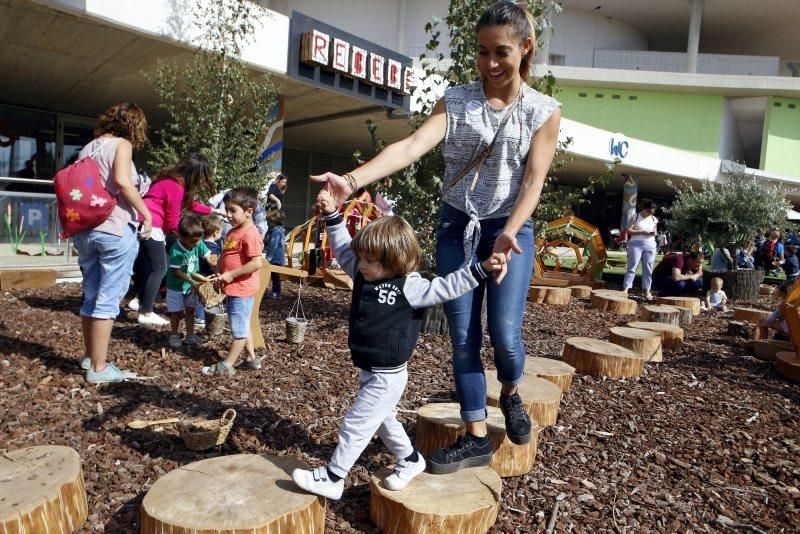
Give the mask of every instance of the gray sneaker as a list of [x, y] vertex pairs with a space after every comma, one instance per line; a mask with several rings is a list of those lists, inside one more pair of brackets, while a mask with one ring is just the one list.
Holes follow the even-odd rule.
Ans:
[[91, 384], [110, 383], [120, 382], [126, 379], [138, 377], [136, 373], [120, 370], [115, 365], [108, 363], [105, 369], [99, 373], [90, 368], [86, 373], [86, 381]]
[[80, 366], [82, 370], [89, 370], [91, 367], [91, 360], [89, 357], [85, 357], [80, 361]]
[[247, 359], [243, 361], [239, 366], [244, 369], [259, 370], [263, 367], [262, 366], [260, 359], [256, 357], [252, 359]]

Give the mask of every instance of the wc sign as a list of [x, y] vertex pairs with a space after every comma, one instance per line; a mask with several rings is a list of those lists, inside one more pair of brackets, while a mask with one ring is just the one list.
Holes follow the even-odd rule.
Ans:
[[630, 144], [626, 137], [620, 133], [615, 133], [610, 137], [609, 146], [609, 152], [612, 157], [622, 160], [627, 156], [629, 152]]
[[47, 204], [37, 203], [21, 203], [19, 209], [19, 214], [23, 221], [23, 225], [25, 229], [38, 230], [48, 230], [49, 226], [49, 208]]

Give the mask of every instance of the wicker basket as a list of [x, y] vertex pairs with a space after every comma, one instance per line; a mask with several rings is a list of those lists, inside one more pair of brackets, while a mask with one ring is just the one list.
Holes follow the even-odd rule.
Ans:
[[216, 337], [222, 335], [224, 328], [228, 321], [228, 317], [224, 310], [220, 305], [212, 308], [208, 308], [205, 310], [206, 332], [211, 337]]
[[217, 420], [194, 422], [188, 425], [183, 425], [178, 427], [185, 444], [191, 450], [201, 451], [209, 449], [224, 443], [232, 427], [236, 414], [235, 410], [229, 408], [224, 413], [221, 418]]
[[217, 286], [212, 282], [205, 282], [198, 285], [196, 290], [201, 304], [206, 308], [212, 308], [220, 305], [224, 298], [224, 294], [218, 290]]
[[289, 317], [285, 319], [287, 340], [291, 343], [298, 344], [303, 342], [308, 322], [307, 319], [300, 317]]

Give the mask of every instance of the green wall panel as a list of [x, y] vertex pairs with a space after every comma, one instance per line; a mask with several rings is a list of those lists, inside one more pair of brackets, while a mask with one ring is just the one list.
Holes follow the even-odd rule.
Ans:
[[771, 97], [768, 103], [762, 140], [761, 169], [773, 173], [795, 176], [800, 175], [800, 99]]
[[719, 95], [699, 95], [584, 87], [564, 87], [556, 96], [563, 104], [562, 112], [565, 117], [593, 126], [632, 137], [717, 158], [724, 103], [724, 97]]

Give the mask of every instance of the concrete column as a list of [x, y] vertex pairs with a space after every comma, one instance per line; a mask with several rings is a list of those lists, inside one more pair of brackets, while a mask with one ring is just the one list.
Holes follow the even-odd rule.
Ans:
[[623, 188], [623, 197], [621, 229], [625, 229], [631, 217], [635, 216], [638, 198], [638, 190], [639, 180], [637, 176], [631, 175], [623, 175], [624, 179]]
[[401, 54], [406, 54], [405, 48], [406, 36], [407, 4], [407, 0], [399, 0], [398, 5], [398, 11], [396, 35], [395, 50]]
[[692, 7], [688, 39], [687, 50], [686, 73], [697, 73], [697, 68], [700, 34], [701, 30], [703, 9], [705, 0], [692, 0]]
[[536, 46], [536, 56], [533, 64], [549, 64], [549, 59], [550, 43], [553, 33], [552, 27], [553, 19], [555, 14], [552, 5], [551, 0], [545, 0], [543, 7], [547, 14], [546, 18], [542, 20], [542, 24], [544, 27], [537, 38], [537, 41], [541, 41], [541, 46]]

